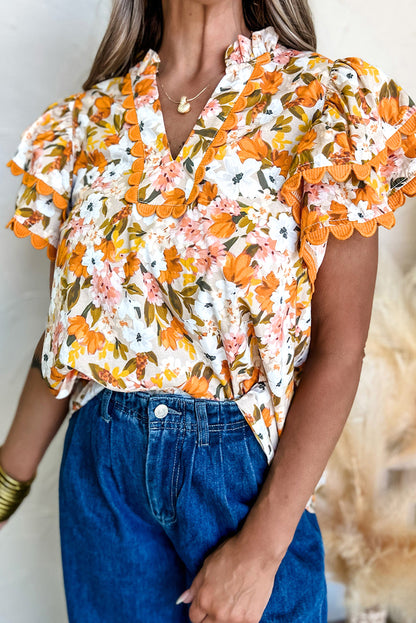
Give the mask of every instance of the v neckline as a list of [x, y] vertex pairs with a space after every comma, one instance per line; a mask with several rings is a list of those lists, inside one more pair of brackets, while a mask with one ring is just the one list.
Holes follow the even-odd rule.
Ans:
[[[225, 69], [224, 73], [216, 84], [204, 106], [201, 110], [190, 132], [182, 146], [177, 156], [173, 158], [166, 129], [166, 125], [161, 103], [159, 87], [157, 81], [158, 70], [161, 60], [158, 52], [153, 48], [149, 47], [144, 57], [134, 67], [145, 73], [151, 79], [153, 92], [152, 103], [159, 122], [160, 132], [163, 136], [164, 147], [169, 164], [181, 165], [184, 159], [184, 153], [188, 148], [199, 128], [204, 128], [203, 119], [203, 114], [206, 108], [215, 101], [220, 94], [222, 85], [227, 82], [235, 82], [232, 78], [233, 72], [236, 72], [236, 65], [242, 65], [247, 64], [253, 67], [257, 58], [277, 47], [279, 36], [272, 25], [261, 29], [252, 31], [249, 37], [240, 33], [234, 41], [228, 45], [224, 53], [224, 59]], [[233, 92], [233, 87], [230, 83], [230, 88], [223, 90]], [[241, 89], [235, 96], [234, 100], [241, 95]]]
[[[157, 62], [160, 58], [155, 49], [149, 48], [142, 60], [133, 65], [125, 77], [121, 91], [123, 95], [124, 120], [127, 125], [129, 138], [131, 142], [130, 153], [133, 158], [125, 197], [126, 203], [134, 204], [140, 216], [149, 216], [156, 213], [159, 218], [179, 218], [198, 197], [200, 184], [204, 177], [206, 168], [215, 157], [218, 150], [226, 144], [228, 132], [237, 127], [239, 116], [245, 109], [250, 96], [259, 85], [264, 72], [263, 66], [273, 58], [277, 42], [277, 33], [271, 26], [251, 34], [253, 39], [240, 35], [234, 43], [229, 45], [224, 56], [226, 68], [224, 74], [216, 85], [177, 156], [174, 160], [169, 148], [156, 79]], [[215, 106], [207, 125], [202, 115], [205, 109], [216, 100], [220, 109]], [[221, 88], [225, 83], [227, 87], [221, 94]], [[185, 149], [190, 152], [184, 160]], [[195, 143], [195, 136], [199, 134], [199, 139]]]
[[153, 86], [155, 93], [155, 98], [153, 103], [156, 105], [156, 113], [159, 117], [159, 121], [165, 144], [165, 149], [167, 153], [170, 163], [180, 164], [183, 160], [184, 153], [196, 132], [201, 126], [201, 122], [205, 109], [216, 99], [216, 95], [221, 91], [221, 86], [227, 77], [227, 70], [222, 76], [215, 86], [204, 106], [201, 110], [192, 128], [190, 133], [183, 144], [176, 158], [173, 158], [167, 133], [165, 121], [160, 99], [160, 94], [157, 80], [158, 68], [160, 60], [158, 54], [151, 50], [155, 55], [152, 63], [155, 68], [154, 74], [152, 73]]

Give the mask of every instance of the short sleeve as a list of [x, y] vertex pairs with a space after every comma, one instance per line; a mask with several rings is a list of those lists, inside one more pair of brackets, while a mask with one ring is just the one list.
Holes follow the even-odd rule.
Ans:
[[23, 175], [21, 184], [17, 193], [14, 214], [6, 225], [19, 237], [30, 236], [34, 248], [47, 248], [48, 257], [52, 260], [56, 255], [60, 228], [70, 201], [74, 164], [77, 149], [74, 129], [77, 109], [78, 95], [73, 95], [51, 105], [22, 133], [16, 153], [8, 164], [13, 175]]
[[406, 196], [414, 196], [416, 191], [416, 107], [412, 99], [398, 84], [379, 69], [358, 58], [346, 58], [330, 63], [323, 84], [325, 91], [323, 107], [316, 112], [312, 122], [298, 144], [288, 177], [282, 187], [282, 197], [292, 208], [301, 231], [300, 253], [307, 265], [312, 287], [323, 256], [329, 232], [339, 239], [347, 239], [356, 229], [364, 236], [371, 236], [380, 225], [390, 229], [395, 223], [394, 211], [404, 203]]

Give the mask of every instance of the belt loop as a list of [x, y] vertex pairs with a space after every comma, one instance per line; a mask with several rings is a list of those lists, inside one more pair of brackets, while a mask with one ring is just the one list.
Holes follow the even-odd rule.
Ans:
[[195, 404], [195, 412], [197, 423], [197, 446], [209, 446], [209, 433], [207, 411], [206, 407], [206, 403], [202, 400], [196, 400], [194, 404]]
[[101, 392], [100, 416], [104, 421], [109, 422], [111, 421], [111, 416], [109, 408], [109, 403], [112, 397], [112, 390], [108, 389], [109, 388], [104, 388]]

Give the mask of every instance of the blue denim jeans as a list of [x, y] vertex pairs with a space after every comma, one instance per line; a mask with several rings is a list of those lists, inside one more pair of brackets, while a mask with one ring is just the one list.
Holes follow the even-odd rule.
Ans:
[[[64, 443], [59, 480], [60, 535], [65, 590], [70, 623], [189, 623], [189, 604], [175, 605], [176, 599], [191, 583], [207, 556], [227, 537], [239, 530], [258, 494], [268, 470], [266, 457], [235, 401], [219, 401], [163, 392], [118, 392], [105, 389], [70, 416]], [[275, 577], [274, 588], [260, 623], [327, 623], [327, 596], [324, 565], [324, 550], [320, 529], [315, 514], [304, 510], [291, 543]]]

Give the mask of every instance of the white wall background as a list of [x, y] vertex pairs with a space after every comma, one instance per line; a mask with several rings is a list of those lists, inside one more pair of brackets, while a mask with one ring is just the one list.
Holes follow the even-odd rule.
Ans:
[[[5, 165], [15, 151], [20, 133], [51, 103], [61, 97], [79, 91], [108, 20], [110, 0], [13, 0], [0, 0], [0, 78], [2, 82], [0, 105], [0, 224], [1, 293], [0, 304], [0, 393], [0, 444], [7, 433], [36, 343], [44, 327], [47, 312], [49, 262], [44, 251], [35, 251], [27, 240], [20, 240], [3, 228], [13, 213], [14, 198], [19, 181], [11, 176]], [[60, 558], [58, 512], [58, 470], [66, 426], [66, 422], [51, 444], [41, 464], [30, 494], [7, 525], [0, 532], [0, 623], [66, 623], [65, 605]], [[393, 4], [387, 0], [311, 0], [318, 29], [319, 51], [330, 57], [360, 56], [369, 62], [379, 65], [416, 98], [416, 73], [414, 67], [416, 47], [416, 7], [413, 0], [398, 0]], [[416, 228], [416, 200], [411, 200], [398, 212], [398, 223], [391, 232], [381, 231], [382, 248], [385, 244], [404, 268], [412, 266], [416, 258], [414, 239]], [[330, 621], [343, 616], [342, 588], [330, 582]]]

